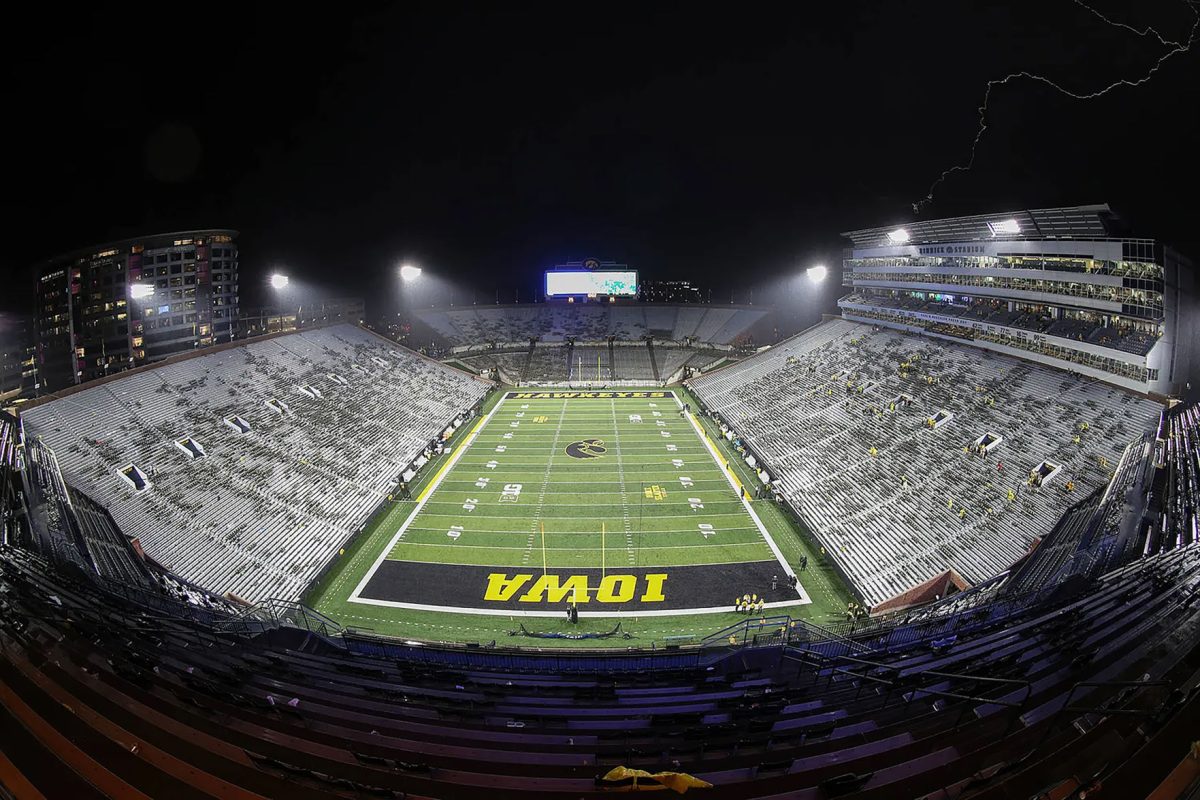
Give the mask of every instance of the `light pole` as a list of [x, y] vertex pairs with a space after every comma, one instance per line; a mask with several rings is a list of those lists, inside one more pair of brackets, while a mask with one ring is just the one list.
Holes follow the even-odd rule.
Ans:
[[[285, 274], [277, 272], [272, 274], [269, 279], [270, 284], [277, 296], [277, 309], [280, 322], [280, 331], [282, 332], [284, 328], [284, 319], [283, 302], [285, 293], [290, 283], [289, 277]], [[264, 322], [264, 333], [269, 333], [269, 316]]]
[[[132, 283], [129, 288], [130, 302], [130, 326], [136, 325], [140, 326], [140, 334], [141, 344], [139, 348], [144, 355], [145, 349], [146, 325], [145, 318], [145, 301], [149, 300], [154, 297], [156, 290], [155, 282], [151, 281], [147, 283]], [[136, 365], [138, 360], [131, 349], [129, 360], [131, 368]]]
[[[400, 305], [400, 314], [405, 316], [416, 306], [415, 299], [414, 285], [421, 277], [423, 269], [408, 262], [404, 262], [399, 266], [398, 271], [402, 287]], [[398, 339], [403, 336], [402, 328], [397, 334]], [[412, 289], [406, 288], [413, 285]], [[407, 320], [410, 325], [412, 320]]]

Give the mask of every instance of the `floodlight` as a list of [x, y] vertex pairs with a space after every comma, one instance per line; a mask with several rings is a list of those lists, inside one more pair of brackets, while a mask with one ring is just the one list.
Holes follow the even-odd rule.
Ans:
[[806, 269], [806, 274], [809, 280], [814, 284], [822, 282], [826, 278], [828, 270], [825, 265], [816, 265]]
[[130, 286], [130, 294], [131, 298], [137, 300], [144, 299], [153, 295], [156, 289], [153, 284], [135, 283]]
[[417, 278], [422, 274], [422, 269], [413, 265], [405, 264], [400, 267], [400, 275], [403, 280], [407, 282], [411, 282]]
[[895, 244], [902, 244], [910, 240], [910, 235], [905, 229], [901, 228], [890, 232], [887, 235], [890, 243]]
[[273, 288], [279, 290], [287, 287], [289, 283], [289, 279], [288, 276], [277, 273], [270, 276], [270, 283]]
[[1014, 218], [995, 222], [988, 222], [987, 224], [993, 236], [1004, 234], [1020, 234], [1021, 230], [1019, 222]]

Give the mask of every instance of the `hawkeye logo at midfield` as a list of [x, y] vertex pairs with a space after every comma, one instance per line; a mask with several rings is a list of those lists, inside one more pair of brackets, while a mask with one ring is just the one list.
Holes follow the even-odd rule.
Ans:
[[596, 438], [590, 438], [570, 443], [565, 449], [565, 453], [573, 458], [582, 459], [594, 459], [602, 456], [607, 452], [603, 440]]
[[[555, 574], [546, 574], [537, 578], [531, 573], [509, 575], [505, 573], [490, 573], [484, 596], [484, 601], [505, 602], [515, 600], [522, 603], [562, 603], [573, 599], [580, 604], [591, 602], [592, 598], [601, 603], [622, 603], [636, 600], [642, 602], [664, 602], [663, 586], [669, 576], [665, 573], [652, 573], [641, 576], [626, 574], [611, 574], [604, 577], [596, 587], [589, 586], [587, 575], [560, 576]], [[639, 588], [639, 579], [645, 584]]]

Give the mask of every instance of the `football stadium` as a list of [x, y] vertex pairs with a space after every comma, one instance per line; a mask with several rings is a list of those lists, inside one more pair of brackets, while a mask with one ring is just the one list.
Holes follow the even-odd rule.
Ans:
[[[417, 324], [438, 347], [419, 352], [374, 329], [336, 318], [193, 347], [28, 399], [0, 417], [3, 537], [0, 553], [0, 780], [9, 796], [580, 797], [649, 789], [727, 797], [885, 798], [1070, 797], [1102, 783], [1105, 797], [1170, 797], [1191, 778], [1185, 751], [1200, 709], [1200, 546], [1197, 529], [1200, 411], [1183, 398], [1195, 350], [1197, 310], [1191, 268], [1169, 245], [1117, 235], [1112, 211], [1101, 205], [998, 213], [847, 232], [841, 298], [817, 324], [774, 344], [754, 345], [769, 306], [638, 301], [639, 273], [595, 258], [547, 271], [540, 303], [419, 309]], [[186, 271], [205, 274], [203, 233], [187, 240]]]

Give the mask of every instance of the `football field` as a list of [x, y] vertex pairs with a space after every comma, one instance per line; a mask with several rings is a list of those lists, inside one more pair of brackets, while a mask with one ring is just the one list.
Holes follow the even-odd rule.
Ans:
[[793, 584], [782, 555], [716, 448], [670, 389], [641, 391], [510, 391], [473, 427], [418, 497], [415, 507], [350, 593], [348, 603], [367, 607], [482, 614], [561, 617], [573, 598], [584, 617], [730, 613], [735, 595], [758, 594], [770, 609], [809, 604], [802, 583]]

